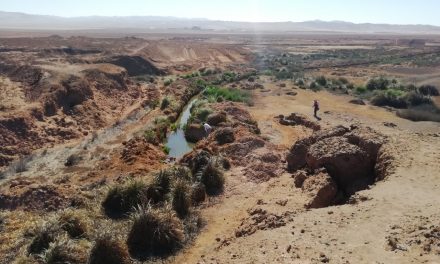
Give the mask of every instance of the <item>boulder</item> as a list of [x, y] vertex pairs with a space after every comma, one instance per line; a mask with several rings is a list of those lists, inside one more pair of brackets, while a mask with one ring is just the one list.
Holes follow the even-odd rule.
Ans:
[[306, 159], [308, 167], [312, 170], [316, 170], [322, 168], [326, 168], [328, 172], [342, 189], [348, 194], [350, 195], [359, 190], [364, 189], [373, 182], [374, 178], [372, 175], [374, 175], [373, 168], [368, 153], [356, 145], [349, 143], [348, 139], [344, 137], [332, 137], [321, 140], [310, 146], [307, 152]]
[[354, 104], [361, 105], [365, 105], [365, 102], [361, 99], [353, 99], [349, 101], [349, 103]]
[[298, 170], [298, 171], [294, 173], [293, 177], [294, 181], [294, 184], [296, 188], [300, 188], [302, 187], [304, 182], [307, 178], [307, 174], [306, 171], [302, 170]]
[[324, 171], [322, 171], [317, 174], [307, 177], [304, 182], [302, 186], [302, 190], [308, 194], [311, 198], [309, 202], [306, 205], [307, 208], [320, 208], [329, 206], [335, 203], [336, 199], [337, 199], [338, 189], [337, 185], [330, 175]]
[[289, 152], [286, 157], [288, 171], [295, 171], [302, 168], [306, 165], [306, 157], [307, 151], [312, 142], [309, 138], [303, 138], [305, 139], [298, 140], [291, 148]]
[[226, 128], [221, 128], [216, 131], [215, 134], [215, 138], [218, 144], [221, 145], [234, 142], [235, 138], [233, 129], [229, 127], [224, 127]]
[[190, 142], [195, 143], [199, 141], [205, 137], [206, 135], [206, 133], [202, 125], [196, 124], [191, 124], [187, 126], [185, 130], [185, 138]]
[[215, 112], [217, 113], [213, 113], [209, 115], [208, 115], [207, 119], [207, 123], [214, 126], [217, 126], [218, 124], [226, 122], [226, 113], [224, 112]]

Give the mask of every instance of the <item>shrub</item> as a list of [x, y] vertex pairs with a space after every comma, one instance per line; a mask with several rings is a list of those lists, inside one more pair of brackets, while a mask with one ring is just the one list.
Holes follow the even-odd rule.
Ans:
[[206, 165], [202, 167], [200, 171], [196, 174], [197, 179], [198, 179], [205, 185], [207, 193], [210, 194], [215, 194], [223, 190], [224, 183], [225, 181], [223, 172], [220, 167], [218, 163], [216, 158], [212, 157], [208, 160], [208, 161]]
[[[201, 109], [197, 109], [194, 114], [196, 118], [202, 122], [204, 122], [206, 121], [208, 116], [212, 113], [212, 110], [204, 108], [199, 108]], [[223, 97], [219, 97], [217, 98], [221, 98]]]
[[425, 121], [440, 122], [440, 110], [438, 109], [433, 105], [422, 105], [409, 109], [405, 109], [397, 111], [397, 116], [413, 121]]
[[151, 129], [146, 129], [148, 130], [144, 131], [144, 137], [148, 143], [154, 144], [155, 145], [159, 144], [159, 142], [156, 136], [156, 132], [155, 131]]
[[102, 204], [106, 214], [110, 217], [114, 218], [118, 218], [125, 217], [130, 212], [138, 205], [146, 201], [147, 197], [148, 186], [144, 182], [138, 181], [132, 181], [127, 184], [122, 186], [120, 185], [113, 186], [108, 192]]
[[109, 235], [104, 236], [100, 237], [96, 240], [92, 249], [91, 250], [88, 262], [90, 264], [130, 264], [129, 256], [128, 252], [125, 246], [119, 241], [114, 239]]
[[167, 79], [164, 81], [164, 85], [167, 86], [168, 86], [173, 83], [173, 80], [171, 79]]
[[165, 146], [162, 147], [163, 152], [168, 155], [169, 154], [171, 149], [170, 148], [170, 147], [165, 145]]
[[182, 218], [188, 215], [190, 208], [191, 203], [190, 194], [190, 187], [188, 186], [188, 182], [183, 180], [177, 180], [175, 183], [171, 192], [171, 202], [173, 209], [177, 212], [178, 216]]
[[379, 106], [389, 106], [397, 108], [405, 108], [407, 107], [407, 103], [402, 97], [398, 97], [395, 93], [391, 91], [386, 91], [388, 92], [384, 92], [376, 93], [376, 94], [370, 101], [372, 105]]
[[164, 98], [163, 99], [161, 103], [160, 108], [162, 110], [163, 110], [167, 108], [170, 104], [170, 99], [166, 97]]
[[366, 87], [360, 86], [358, 86], [357, 88], [356, 86], [355, 93], [360, 94], [362, 94], [366, 92], [367, 91]]
[[248, 91], [238, 90], [240, 89], [225, 88], [221, 88], [213, 86], [210, 86], [205, 89], [203, 93], [206, 98], [212, 97], [216, 102], [218, 97], [222, 97], [223, 99], [228, 101], [239, 102], [250, 103], [251, 101], [251, 95]]
[[438, 90], [437, 87], [436, 87], [432, 85], [423, 85], [418, 88], [418, 91], [422, 94], [426, 96], [438, 96], [440, 95]]
[[371, 79], [367, 82], [366, 87], [369, 90], [386, 90], [390, 84], [390, 81], [384, 77], [382, 76], [380, 77]]
[[59, 218], [59, 222], [61, 229], [62, 229], [68, 233], [71, 238], [75, 238], [86, 237], [89, 231], [89, 224], [87, 216], [84, 212], [81, 212], [77, 210], [76, 211], [72, 210], [66, 210], [61, 214]]
[[171, 132], [172, 131], [174, 132], [177, 131], [179, 127], [178, 124], [174, 123], [170, 125]]
[[142, 259], [149, 256], [160, 256], [171, 252], [179, 246], [180, 246], [184, 239], [183, 224], [168, 205], [160, 209], [154, 209], [150, 206], [146, 207], [139, 207], [132, 215], [132, 224], [127, 239], [127, 243], [130, 254], [138, 258]]
[[422, 94], [415, 92], [410, 92], [405, 95], [405, 99], [410, 105], [415, 106], [421, 105], [424, 104], [432, 104], [432, 100]]
[[283, 69], [279, 71], [277, 71], [274, 73], [275, 77], [279, 80], [291, 79], [295, 76], [294, 75], [292, 71], [288, 71], [284, 69]]
[[317, 83], [322, 86], [326, 86], [327, 82], [326, 78], [324, 76], [320, 76], [315, 79], [316, 83]]
[[309, 86], [310, 89], [314, 90], [318, 89], [318, 86], [316, 82], [311, 82]]
[[161, 117], [163, 118], [156, 118], [155, 121], [155, 127], [156, 137], [159, 142], [163, 142], [166, 138], [168, 131], [169, 125], [170, 127], [170, 122], [168, 118], [167, 118]]

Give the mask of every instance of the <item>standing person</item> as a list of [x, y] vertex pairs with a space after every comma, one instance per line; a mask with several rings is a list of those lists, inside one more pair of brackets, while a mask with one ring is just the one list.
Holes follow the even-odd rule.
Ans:
[[207, 136], [208, 134], [209, 136], [209, 134], [212, 130], [212, 128], [209, 124], [205, 122], [203, 125]]
[[313, 103], [314, 115], [314, 117], [318, 118], [317, 113], [319, 110], [319, 104], [318, 100], [315, 99]]

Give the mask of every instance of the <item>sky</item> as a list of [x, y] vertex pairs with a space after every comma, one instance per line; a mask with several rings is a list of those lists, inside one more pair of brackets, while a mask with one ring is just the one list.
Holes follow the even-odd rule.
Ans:
[[22, 12], [32, 14], [38, 14], [64, 16], [68, 17], [97, 15], [104, 16], [168, 16], [190, 18], [205, 18], [215, 20], [264, 22], [287, 21], [300, 22], [298, 21], [318, 20], [331, 21], [336, 20], [360, 23], [417, 24], [427, 24], [440, 26], [440, 0], [0, 0], [0, 11]]

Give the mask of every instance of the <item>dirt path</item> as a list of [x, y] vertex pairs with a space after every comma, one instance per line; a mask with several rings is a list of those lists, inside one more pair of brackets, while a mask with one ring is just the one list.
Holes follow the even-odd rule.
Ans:
[[[296, 139], [310, 132], [301, 128], [280, 126], [274, 117], [280, 114], [295, 112], [311, 115], [311, 103], [314, 98], [318, 98], [324, 111], [330, 111], [326, 114], [321, 113], [321, 126], [360, 123], [371, 127], [387, 135], [392, 143], [392, 151], [396, 158], [396, 170], [383, 181], [377, 183], [369, 189], [359, 192], [355, 197], [363, 202], [319, 209], [305, 210], [303, 205], [307, 198], [299, 189], [294, 188], [290, 175], [285, 173], [276, 178], [261, 184], [253, 183], [246, 179], [237, 168], [228, 174], [226, 192], [217, 203], [202, 209], [202, 213], [207, 223], [206, 227], [196, 239], [194, 243], [176, 256], [172, 263], [387, 263], [440, 263], [440, 249], [433, 244], [431, 252], [411, 240], [426, 243], [425, 235], [416, 230], [425, 230], [433, 226], [439, 226], [440, 198], [438, 191], [440, 184], [440, 141], [433, 133], [440, 132], [439, 124], [427, 122], [416, 123], [396, 117], [393, 113], [379, 107], [351, 105], [348, 97], [334, 95], [324, 92], [315, 93], [310, 91], [297, 90], [298, 96], [288, 96], [284, 93], [291, 88], [281, 88], [273, 84], [268, 84], [264, 87], [272, 90], [268, 92], [256, 91], [255, 106], [248, 109], [258, 122], [263, 136], [268, 137], [271, 142], [289, 148]], [[273, 215], [282, 216], [285, 225], [258, 229], [253, 234], [237, 237], [234, 233], [253, 218], [248, 212], [256, 208], [260, 208]], [[383, 122], [394, 122], [398, 128], [384, 127]]]

